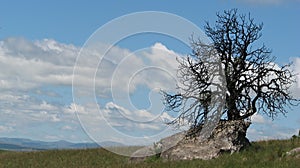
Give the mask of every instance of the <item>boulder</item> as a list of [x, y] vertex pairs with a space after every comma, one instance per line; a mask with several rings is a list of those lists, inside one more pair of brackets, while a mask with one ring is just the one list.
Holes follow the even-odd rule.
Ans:
[[288, 155], [294, 155], [299, 157], [300, 155], [300, 147], [296, 148], [295, 148], [285, 153]]
[[218, 157], [221, 153], [226, 152], [232, 153], [240, 151], [243, 148], [251, 144], [246, 137], [246, 132], [249, 126], [250, 126], [250, 122], [246, 122], [242, 120], [236, 120], [234, 121], [220, 121], [214, 130], [209, 138], [204, 139], [199, 135], [197, 135], [193, 138], [185, 138], [176, 145], [167, 150], [163, 151], [160, 156], [166, 160], [184, 160], [201, 159], [206, 160]]
[[147, 146], [142, 148], [141, 148], [136, 151], [131, 155], [130, 160], [134, 162], [143, 161], [147, 159], [147, 158], [151, 156], [156, 155], [156, 152], [154, 146]]
[[[211, 134], [209, 138], [204, 138], [200, 135], [201, 131], [197, 131], [197, 133], [192, 138], [189, 136], [190, 131], [184, 131], [165, 138], [154, 144], [155, 145], [145, 147], [138, 150], [131, 155], [131, 161], [140, 161], [144, 160], [148, 157], [154, 155], [160, 156], [164, 160], [184, 160], [201, 159], [205, 160], [212, 159], [217, 157], [221, 154], [225, 152], [231, 153], [240, 151], [243, 148], [251, 144], [246, 137], [246, 132], [251, 123], [242, 120], [226, 121], [225, 120], [219, 122], [216, 127]], [[203, 128], [197, 128], [199, 130]]]
[[162, 139], [158, 142], [153, 144], [154, 145], [144, 147], [139, 149], [132, 154], [130, 160], [133, 161], [142, 161], [151, 156], [156, 155], [160, 155], [162, 152], [167, 150], [176, 145], [184, 138], [185, 138], [186, 133], [187, 132], [183, 131]]

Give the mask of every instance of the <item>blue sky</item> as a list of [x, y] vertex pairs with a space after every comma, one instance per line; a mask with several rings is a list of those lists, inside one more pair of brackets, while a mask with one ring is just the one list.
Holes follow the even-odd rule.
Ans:
[[[187, 45], [174, 38], [159, 34], [137, 34], [121, 40], [107, 54], [110, 58], [100, 63], [96, 75], [95, 99], [100, 107], [96, 107], [88, 103], [80, 104], [82, 102], [94, 99], [94, 97], [83, 100], [84, 93], [72, 93], [72, 74], [78, 53], [95, 31], [114, 19], [134, 12], [157, 11], [172, 13], [188, 20], [202, 29], [205, 21], [214, 22], [216, 18], [216, 12], [238, 7], [239, 13], [246, 13], [250, 12], [257, 22], [264, 22], [263, 35], [260, 42], [272, 49], [273, 55], [277, 57], [276, 64], [283, 64], [293, 60], [295, 64], [294, 70], [300, 73], [300, 49], [299, 45], [300, 33], [300, 24], [298, 20], [300, 12], [300, 0], [267, 0], [263, 1], [255, 0], [243, 0], [227, 1], [223, 0], [205, 1], [157, 1], [94, 1], [90, 2], [82, 1], [10, 1], [2, 2], [0, 8], [0, 89], [2, 94], [0, 98], [0, 136], [27, 138], [50, 141], [62, 139], [77, 142], [96, 140], [113, 140], [125, 143], [130, 141], [132, 137], [142, 137], [157, 134], [167, 129], [156, 120], [151, 124], [134, 124], [126, 122], [120, 125], [124, 119], [138, 119], [142, 121], [157, 118], [157, 111], [161, 106], [157, 89], [165, 78], [170, 79], [162, 87], [172, 87], [172, 80], [168, 73], [157, 69], [150, 70], [153, 76], [143, 72], [135, 73], [137, 69], [147, 65], [165, 67], [172, 67], [176, 65], [175, 56], [187, 54], [189, 50]], [[276, 120], [272, 121], [263, 115], [255, 115], [252, 126], [249, 130], [248, 137], [252, 140], [272, 138], [286, 138], [295, 134], [300, 127], [299, 107], [294, 107], [286, 117], [279, 116]], [[83, 68], [79, 73], [75, 81], [78, 90], [84, 92], [82, 88], [91, 87], [85, 83], [94, 82], [86, 77], [94, 72]], [[108, 93], [106, 84], [108, 80], [115, 89], [115, 100]], [[100, 41], [96, 52], [103, 53], [109, 44], [104, 41]], [[117, 55], [126, 55], [122, 65], [115, 66], [112, 58], [119, 59]], [[123, 101], [122, 96], [129, 93], [133, 106], [129, 107], [130, 102]], [[84, 59], [85, 65], [99, 63], [95, 59]], [[293, 92], [296, 96], [300, 96], [299, 84], [295, 84]], [[90, 123], [84, 130], [76, 115], [76, 111], [83, 124]], [[127, 89], [125, 83], [131, 78], [132, 85]], [[163, 113], [161, 119], [167, 119], [171, 117]], [[125, 135], [128, 139], [119, 140], [123, 135], [119, 137], [120, 133]], [[157, 84], [148, 82], [157, 78]], [[162, 54], [167, 56], [162, 59], [157, 56]], [[116, 117], [120, 110], [123, 115]], [[111, 134], [112, 126], [116, 132]], [[93, 52], [87, 49], [87, 53], [91, 54]], [[129, 74], [136, 74], [133, 78]]]

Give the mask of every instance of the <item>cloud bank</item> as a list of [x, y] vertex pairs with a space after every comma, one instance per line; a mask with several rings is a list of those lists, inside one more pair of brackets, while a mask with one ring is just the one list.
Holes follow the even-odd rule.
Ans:
[[[156, 121], [152, 124], [142, 123], [132, 125], [129, 119], [115, 116], [122, 114], [130, 115], [134, 119], [156, 118], [150, 109], [139, 109], [127, 108], [112, 102], [111, 85], [117, 97], [126, 96], [133, 93], [139, 85], [146, 86], [150, 91], [159, 88], [168, 88], [174, 80], [170, 75], [174, 75], [175, 69], [177, 65], [174, 57], [176, 54], [161, 44], [157, 43], [150, 47], [138, 53], [131, 53], [128, 49], [124, 49], [117, 47], [112, 47], [107, 56], [108, 59], [102, 61], [99, 65], [99, 69], [93, 69], [88, 66], [99, 62], [98, 58], [104, 51], [101, 50], [105, 44], [98, 44], [96, 48], [90, 50], [85, 54], [95, 55], [91, 59], [87, 59], [84, 65], [77, 65], [81, 72], [76, 75], [77, 86], [81, 87], [83, 92], [90, 84], [95, 82], [96, 88], [96, 95], [98, 99], [104, 99], [108, 102], [102, 104], [100, 109], [89, 106], [91, 102], [80, 104], [72, 103], [72, 85], [73, 71], [77, 56], [80, 52], [81, 48], [71, 45], [63, 44], [51, 39], [46, 39], [32, 42], [22, 38], [9, 38], [0, 42], [0, 89], [1, 93], [0, 100], [1, 113], [0, 126], [0, 132], [8, 134], [2, 134], [9, 136], [33, 137], [39, 139], [45, 140], [60, 138], [76, 141], [88, 140], [80, 128], [81, 126], [76, 116], [75, 111], [80, 115], [89, 114], [88, 121], [92, 125], [99, 121], [106, 122], [103, 117], [109, 119], [112, 125], [117, 128], [136, 128], [142, 130], [159, 130], [163, 123]], [[106, 132], [99, 124], [95, 126], [95, 130]], [[164, 113], [161, 121], [167, 119], [171, 119], [171, 117]], [[97, 71], [95, 78], [87, 78], [90, 74], [94, 74]], [[123, 61], [120, 63], [115, 63], [118, 59]], [[99, 115], [99, 109], [103, 114], [104, 116]], [[76, 128], [79, 133], [76, 133]]]
[[[0, 42], [0, 132], [2, 136], [15, 137], [23, 137], [44, 140], [52, 140], [89, 141], [89, 137], [84, 133], [88, 132], [94, 134], [101, 133], [110, 134], [110, 138], [94, 137], [103, 140], [112, 140], [123, 143], [130, 143], [132, 137], [137, 137], [137, 143], [145, 141], [144, 136], [149, 138], [154, 135], [158, 138], [168, 134], [164, 132], [166, 128], [164, 122], [172, 120], [174, 118], [163, 111], [159, 95], [159, 89], [176, 89], [176, 72], [177, 64], [175, 57], [181, 55], [169, 49], [161, 43], [155, 43], [151, 47], [134, 52], [114, 45], [102, 60], [98, 60], [108, 44], [98, 44], [84, 52], [87, 59], [77, 65], [78, 72], [75, 76], [75, 83], [78, 90], [73, 94], [81, 100], [73, 102], [72, 89], [73, 72], [77, 57], [82, 48], [69, 44], [63, 44], [51, 39], [47, 39], [35, 41], [29, 41], [23, 38], [8, 38]], [[252, 116], [253, 123], [257, 126], [250, 129], [249, 134], [253, 139], [257, 139], [269, 137], [285, 137], [294, 132], [294, 128], [279, 129], [280, 127], [259, 114]], [[294, 58], [296, 74], [300, 72], [300, 58]], [[293, 87], [295, 96], [300, 96], [300, 81]], [[149, 102], [146, 108], [138, 108], [134, 103], [140, 103], [145, 101]], [[91, 90], [95, 91], [93, 97], [85, 100], [84, 95]], [[135, 100], [131, 98], [138, 93], [146, 95], [146, 99], [140, 98]], [[81, 128], [82, 123], [89, 123], [85, 127], [85, 131]], [[268, 128], [278, 128], [276, 133]], [[127, 138], [118, 135], [120, 133], [126, 134]], [[93, 68], [89, 65], [95, 65], [97, 69]], [[113, 129], [117, 134], [109, 130]], [[96, 87], [90, 88], [91, 84]], [[270, 127], [265, 128], [266, 124]], [[262, 124], [264, 128], [260, 129]]]

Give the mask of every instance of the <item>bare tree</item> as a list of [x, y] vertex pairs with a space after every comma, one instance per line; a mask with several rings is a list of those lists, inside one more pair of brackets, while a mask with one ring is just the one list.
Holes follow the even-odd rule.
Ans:
[[[264, 44], [260, 47], [255, 43], [261, 36], [262, 24], [256, 24], [250, 14], [246, 15], [239, 15], [236, 9], [232, 9], [221, 14], [217, 12], [217, 20], [214, 28], [207, 22], [205, 28], [206, 35], [212, 40], [212, 44], [203, 44], [200, 39], [197, 40], [191, 39], [192, 54], [184, 58], [178, 58], [179, 66], [178, 75], [180, 82], [178, 93], [174, 94], [163, 92], [164, 98], [164, 103], [167, 111], [174, 111], [179, 113], [178, 117], [169, 124], [179, 124], [183, 122], [189, 122], [193, 128], [203, 123], [216, 102], [212, 100], [212, 96], [215, 91], [221, 90], [225, 93], [224, 102], [224, 107], [221, 114], [225, 120], [241, 120], [248, 119], [257, 112], [263, 113], [272, 118], [280, 114], [286, 115], [286, 108], [297, 104], [298, 100], [294, 99], [289, 91], [291, 86], [295, 81], [295, 75], [289, 68], [291, 64], [280, 66], [274, 63], [275, 57], [271, 57], [271, 52]], [[220, 81], [216, 83], [216, 75]]]

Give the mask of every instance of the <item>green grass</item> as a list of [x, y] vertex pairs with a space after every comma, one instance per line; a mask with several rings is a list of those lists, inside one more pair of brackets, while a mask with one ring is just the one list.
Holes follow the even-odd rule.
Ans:
[[205, 161], [201, 160], [183, 161], [171, 161], [165, 162], [155, 157], [152, 157], [143, 162], [135, 163], [131, 163], [128, 157], [121, 156], [102, 149], [72, 150], [57, 150], [33, 152], [18, 152], [0, 151], [0, 167], [11, 167], [15, 168], [34, 167], [52, 167], [56, 168], [63, 167], [176, 167], [182, 167], [225, 168], [243, 167], [260, 168], [268, 167], [272, 168], [279, 167], [289, 167], [294, 168], [300, 166], [300, 159], [293, 156], [286, 156], [284, 153], [296, 147], [300, 147], [300, 138], [291, 140], [276, 140], [253, 142], [252, 146], [238, 153], [231, 154], [225, 154], [216, 159]]

